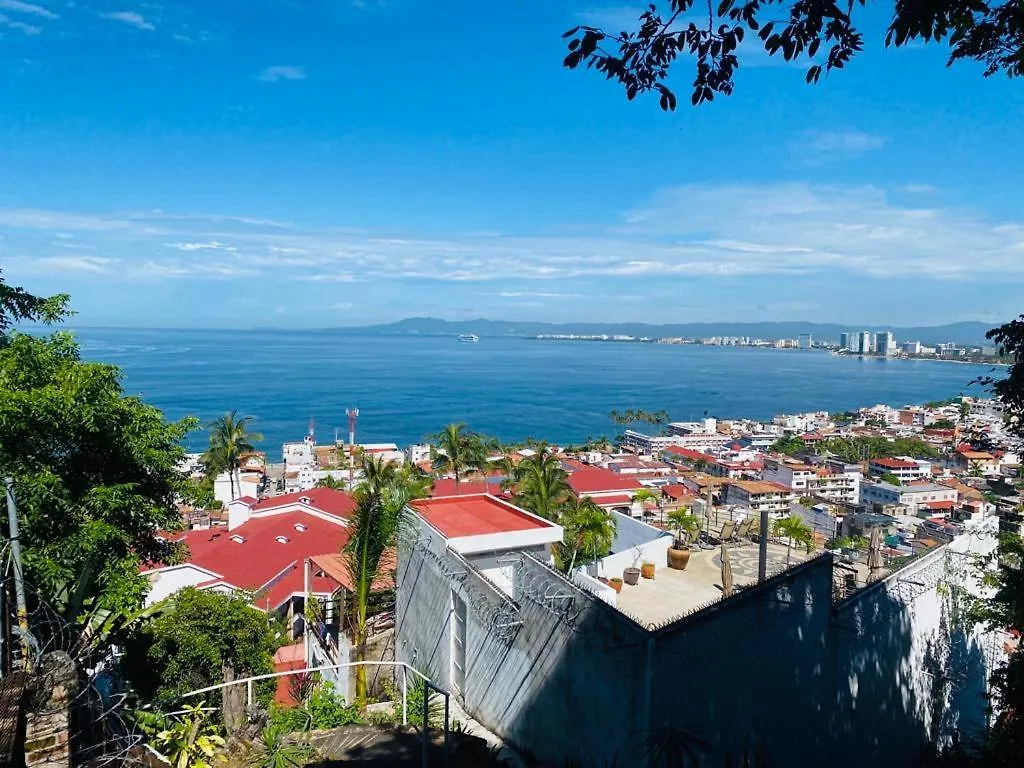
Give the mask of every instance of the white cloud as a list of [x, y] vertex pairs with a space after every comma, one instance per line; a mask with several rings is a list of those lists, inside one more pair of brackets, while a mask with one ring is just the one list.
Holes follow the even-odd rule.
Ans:
[[234, 246], [226, 245], [217, 241], [210, 241], [208, 242], [187, 242], [168, 244], [168, 247], [172, 247], [185, 252], [191, 252], [209, 250], [218, 250], [228, 252], [237, 252], [238, 249]]
[[147, 21], [141, 14], [133, 11], [119, 11], [117, 12], [108, 12], [99, 14], [101, 17], [127, 24], [141, 30], [147, 30], [151, 31], [155, 29], [155, 26]]
[[791, 144], [790, 149], [793, 153], [813, 162], [818, 162], [855, 157], [880, 149], [889, 142], [888, 137], [867, 133], [856, 129], [830, 130], [810, 129], [803, 132], [797, 140]]
[[38, 264], [44, 271], [57, 270], [98, 274], [107, 273], [114, 260], [108, 258], [85, 256], [60, 256], [58, 257], [47, 257], [38, 259]]
[[334, 304], [329, 307], [336, 310], [345, 310], [349, 309], [353, 307], [353, 303], [343, 302], [339, 302]]
[[304, 80], [306, 76], [305, 68], [300, 66], [269, 66], [260, 72], [256, 77], [256, 79], [267, 82], [293, 81]]
[[76, 244], [95, 249], [119, 262], [105, 265], [114, 279], [271, 279], [325, 284], [389, 282], [395, 286], [429, 283], [491, 283], [485, 294], [500, 299], [549, 301], [575, 295], [593, 295], [594, 285], [606, 294], [610, 276], [617, 292], [638, 293], [654, 281], [711, 278], [722, 280], [768, 276], [818, 276], [839, 285], [845, 279], [998, 280], [1005, 285], [1024, 285], [1024, 220], [1007, 220], [940, 205], [941, 191], [922, 198], [868, 185], [814, 185], [796, 182], [768, 184], [695, 184], [666, 189], [621, 215], [619, 223], [599, 228], [529, 236], [496, 235], [484, 238], [460, 234], [444, 237], [300, 227], [278, 222], [273, 227], [232, 217], [135, 213], [100, 216], [36, 210], [0, 209], [0, 231], [6, 253], [51, 256], [55, 233], [74, 233]]
[[0, 0], [0, 9], [28, 14], [37, 16], [47, 19], [54, 20], [60, 18], [57, 14], [42, 6], [17, 0]]
[[12, 19], [4, 14], [0, 14], [0, 26], [17, 30], [28, 36], [38, 35], [43, 31], [41, 27], [36, 26]]

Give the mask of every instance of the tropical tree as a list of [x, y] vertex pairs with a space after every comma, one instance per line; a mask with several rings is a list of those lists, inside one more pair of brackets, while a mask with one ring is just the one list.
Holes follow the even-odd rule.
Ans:
[[571, 489], [568, 483], [568, 475], [562, 467], [561, 462], [546, 445], [542, 445], [533, 455], [523, 459], [515, 466], [512, 476], [516, 503], [541, 517], [554, 521], [558, 519], [560, 507], [571, 497]]
[[658, 502], [660, 497], [650, 489], [646, 488], [641, 488], [634, 493], [632, 497], [633, 503], [638, 504], [642, 509], [647, 502]]
[[130, 612], [142, 607], [149, 582], [138, 571], [143, 561], [176, 562], [183, 552], [157, 533], [182, 525], [177, 500], [193, 501], [196, 489], [178, 468], [186, 457], [182, 442], [196, 421], [167, 422], [158, 410], [122, 392], [120, 370], [114, 366], [83, 362], [72, 335], [60, 332], [42, 337], [7, 331], [15, 321], [50, 322], [66, 315], [64, 297], [40, 299], [0, 282], [0, 466], [14, 481], [13, 491], [21, 527], [20, 538], [27, 579], [52, 604], [68, 583], [74, 584], [64, 605], [66, 618], [73, 624], [82, 612], [98, 608]]
[[813, 531], [802, 519], [794, 515], [774, 521], [772, 528], [774, 535], [787, 538], [787, 566], [789, 565], [792, 547], [798, 545], [805, 547], [806, 552], [810, 553], [813, 543]]
[[456, 494], [458, 494], [460, 482], [468, 472], [481, 471], [486, 467], [487, 450], [477, 434], [467, 429], [466, 424], [453, 422], [432, 437], [431, 459], [434, 470], [441, 474], [449, 474], [454, 477]]
[[806, 444], [802, 438], [795, 436], [784, 436], [775, 441], [770, 448], [771, 452], [793, 455], [800, 453], [806, 449]]
[[668, 513], [667, 517], [670, 524], [675, 532], [675, 543], [677, 547], [686, 547], [700, 531], [700, 519], [683, 506]]
[[316, 481], [316, 487], [321, 488], [329, 488], [337, 490], [344, 490], [346, 486], [345, 482], [336, 478], [332, 475], [328, 475]]
[[[688, 56], [696, 62], [690, 101], [694, 105], [712, 101], [716, 94], [730, 95], [734, 88], [734, 76], [742, 57], [758, 47], [786, 62], [806, 61], [805, 82], [817, 83], [822, 75], [840, 71], [866, 46], [854, 19], [868, 2], [842, 3], [831, 0], [805, 0], [789, 5], [758, 0], [723, 0], [716, 5], [698, 6], [691, 0], [650, 0], [629, 30], [576, 26], [562, 36], [569, 39], [564, 65], [572, 70], [583, 65], [622, 85], [629, 101], [639, 94], [657, 92], [662, 110], [675, 110], [678, 100], [666, 82], [679, 55]], [[886, 47], [947, 42], [949, 49], [948, 64], [966, 59], [982, 63], [985, 77], [1002, 72], [1012, 77], [1024, 74], [1024, 20], [1020, 0], [944, 0], [940, 2], [896, 2], [884, 39]]]
[[878, 478], [883, 482], [888, 483], [892, 485], [898, 486], [903, 485], [899, 477], [893, 473], [889, 472], [884, 472]]
[[[411, 514], [407, 505], [413, 499], [424, 495], [424, 483], [406, 470], [378, 466], [370, 472], [354, 493], [356, 506], [348, 522], [349, 537], [342, 551], [342, 556], [352, 584], [350, 599], [350, 628], [357, 661], [366, 661], [369, 610], [375, 582], [386, 565], [383, 561], [386, 551], [395, 546], [399, 535], [411, 522]], [[367, 688], [365, 667], [361, 665], [356, 668], [356, 702], [361, 707], [366, 704]], [[380, 461], [371, 457], [368, 462]]]
[[232, 410], [209, 424], [209, 449], [204, 453], [202, 461], [208, 473], [215, 474], [222, 472], [228, 472], [232, 499], [236, 498], [236, 489], [240, 491], [240, 471], [242, 458], [255, 450], [254, 443], [262, 441], [262, 435], [249, 431], [248, 427], [253, 420], [253, 416], [237, 417], [237, 411]]
[[[235, 679], [273, 672], [273, 654], [286, 638], [283, 629], [268, 615], [252, 606], [246, 596], [237, 594], [230, 595], [188, 587], [175, 595], [169, 608], [144, 625], [126, 641], [122, 670], [141, 699], [155, 702], [159, 705], [172, 705], [186, 692], [225, 682], [225, 678]], [[264, 697], [271, 693], [261, 688]]]
[[[614, 517], [595, 503], [590, 496], [577, 497], [573, 496], [561, 506], [559, 521], [564, 530], [564, 536], [557, 557], [566, 572], [570, 573], [578, 562], [582, 565], [597, 559], [610, 551], [614, 543], [617, 525]], [[569, 559], [566, 564], [566, 553]]]

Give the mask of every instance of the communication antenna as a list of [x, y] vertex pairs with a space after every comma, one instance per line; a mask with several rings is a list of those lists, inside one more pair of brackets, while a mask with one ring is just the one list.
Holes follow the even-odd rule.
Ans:
[[348, 420], [349, 436], [349, 461], [350, 465], [349, 472], [349, 485], [351, 490], [354, 482], [355, 440], [356, 429], [359, 412], [359, 408], [346, 408], [346, 415]]

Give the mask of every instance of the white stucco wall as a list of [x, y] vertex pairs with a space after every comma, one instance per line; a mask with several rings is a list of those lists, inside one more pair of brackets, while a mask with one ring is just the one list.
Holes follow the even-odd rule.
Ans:
[[151, 586], [146, 598], [146, 606], [153, 605], [187, 586], [195, 586], [217, 577], [212, 574], [188, 564], [184, 564], [156, 571], [152, 571], [146, 574]]
[[608, 578], [622, 577], [624, 569], [635, 565], [638, 569], [644, 561], [652, 562], [658, 567], [665, 567], [667, 563], [667, 551], [671, 546], [674, 539], [670, 536], [661, 536], [639, 546], [639, 557], [633, 548], [609, 555], [587, 569], [590, 573]]

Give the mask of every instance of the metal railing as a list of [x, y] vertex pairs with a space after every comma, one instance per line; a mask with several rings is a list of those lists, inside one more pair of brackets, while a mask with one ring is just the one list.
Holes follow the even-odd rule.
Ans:
[[423, 680], [424, 684], [422, 736], [422, 767], [426, 768], [429, 764], [430, 723], [429, 718], [429, 706], [432, 691], [444, 697], [444, 763], [448, 763], [450, 752], [450, 693], [437, 685], [421, 672], [405, 662], [393, 661], [359, 661], [339, 664], [288, 670], [243, 678], [195, 690], [182, 695], [181, 700], [220, 690], [237, 685], [245, 684], [247, 691], [247, 707], [251, 707], [254, 700], [254, 683], [264, 680], [273, 679], [294, 675], [344, 669], [361, 666], [388, 666], [401, 668], [402, 724], [408, 726], [408, 673], [411, 672]]

